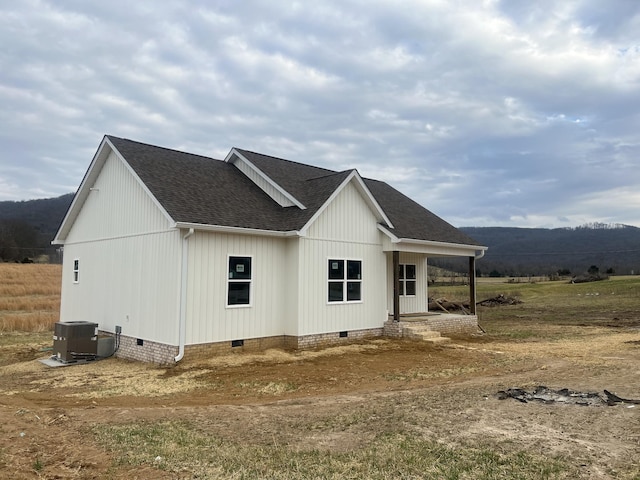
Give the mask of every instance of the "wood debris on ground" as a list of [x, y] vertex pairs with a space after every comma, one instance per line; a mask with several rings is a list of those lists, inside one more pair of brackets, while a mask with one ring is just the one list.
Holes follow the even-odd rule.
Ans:
[[488, 306], [513, 305], [524, 303], [522, 301], [514, 297], [506, 296], [502, 294], [497, 295], [497, 296], [483, 300], [477, 303], [477, 305]]
[[531, 392], [518, 388], [512, 388], [497, 392], [496, 397], [500, 400], [511, 398], [526, 403], [533, 401], [541, 402], [546, 404], [557, 403], [587, 406], [597, 406], [625, 404], [633, 405], [640, 404], [640, 400], [626, 399], [620, 397], [606, 390], [601, 394], [592, 392], [578, 392], [570, 390], [566, 388], [554, 390], [544, 386], [538, 386]]

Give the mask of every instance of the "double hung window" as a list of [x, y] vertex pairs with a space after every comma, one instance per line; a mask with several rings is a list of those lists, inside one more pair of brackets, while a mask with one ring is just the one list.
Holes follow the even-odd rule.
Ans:
[[252, 276], [252, 257], [230, 256], [228, 260], [227, 301], [227, 306], [245, 306], [251, 304]]
[[358, 302], [362, 300], [362, 261], [358, 260], [334, 259], [328, 259], [328, 302], [334, 303], [341, 302]]
[[399, 294], [402, 296], [416, 296], [416, 264], [400, 264], [400, 290]]
[[79, 283], [79, 259], [74, 259], [73, 264], [73, 283]]

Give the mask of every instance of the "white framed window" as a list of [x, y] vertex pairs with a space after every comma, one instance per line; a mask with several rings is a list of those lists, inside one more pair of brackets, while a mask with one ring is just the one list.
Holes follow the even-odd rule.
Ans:
[[251, 306], [252, 294], [252, 280], [253, 276], [252, 267], [252, 256], [228, 256], [228, 263], [227, 290], [227, 306], [232, 307]]
[[335, 259], [328, 259], [328, 303], [362, 302], [362, 260]]
[[416, 296], [416, 264], [400, 264], [400, 290], [399, 294], [402, 296]]
[[79, 283], [79, 270], [80, 272], [79, 265], [79, 259], [74, 259], [73, 262], [73, 283]]

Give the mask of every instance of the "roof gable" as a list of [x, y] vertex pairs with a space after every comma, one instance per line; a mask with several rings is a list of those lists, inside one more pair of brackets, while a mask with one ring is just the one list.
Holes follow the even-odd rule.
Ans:
[[109, 136], [104, 136], [86, 172], [62, 221], [54, 238], [51, 243], [55, 245], [64, 243], [71, 229], [94, 186], [104, 166], [112, 152], [116, 155], [141, 188], [147, 193], [154, 204], [169, 222], [173, 224], [173, 220], [163, 206], [151, 193], [145, 184], [113, 145], [112, 140]]
[[376, 217], [386, 234], [397, 239], [460, 244], [470, 246], [480, 246], [474, 240], [384, 182], [362, 178], [355, 169], [340, 172], [295, 162], [236, 148], [232, 149], [225, 161], [110, 136], [105, 136], [74, 199], [56, 239], [64, 239], [64, 234], [73, 222], [75, 211], [81, 207], [88, 192], [87, 188], [108, 153], [106, 149], [113, 149], [174, 225], [181, 227], [240, 229], [248, 233], [303, 234], [348, 183], [353, 184]]
[[[310, 226], [327, 208], [348, 184], [352, 183], [360, 194], [367, 205], [373, 213], [379, 223], [383, 223], [393, 229], [393, 224], [382, 209], [363, 181], [356, 169], [350, 171], [342, 172], [339, 175], [345, 176], [340, 184], [327, 199], [319, 209], [318, 209], [301, 230], [302, 235], [306, 232]], [[319, 179], [311, 179], [306, 182], [314, 182]]]

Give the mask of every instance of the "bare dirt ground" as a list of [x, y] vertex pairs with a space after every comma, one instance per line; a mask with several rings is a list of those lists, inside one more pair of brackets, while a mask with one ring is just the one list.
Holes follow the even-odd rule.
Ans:
[[497, 391], [511, 387], [532, 388], [537, 385], [593, 392], [611, 391], [624, 398], [640, 398], [640, 331], [634, 321], [623, 328], [600, 326], [553, 326], [544, 339], [535, 336], [516, 339], [493, 334], [490, 324], [485, 336], [455, 339], [450, 345], [437, 346], [424, 342], [381, 339], [309, 352], [293, 353], [275, 350], [259, 354], [242, 354], [211, 358], [188, 358], [173, 369], [113, 359], [62, 368], [50, 368], [36, 360], [47, 355], [41, 348], [51, 344], [47, 334], [30, 334], [0, 344], [0, 478], [194, 478], [189, 471], [180, 476], [154, 467], [153, 461], [137, 466], [118, 464], [113, 453], [96, 442], [95, 426], [131, 423], [135, 421], [186, 420], [224, 439], [236, 442], [295, 445], [297, 449], [353, 450], [393, 422], [401, 422], [446, 445], [490, 444], [497, 449], [519, 449], [539, 455], [563, 458], [571, 465], [574, 478], [606, 479], [640, 478], [640, 404], [603, 407], [529, 403], [496, 399]]

